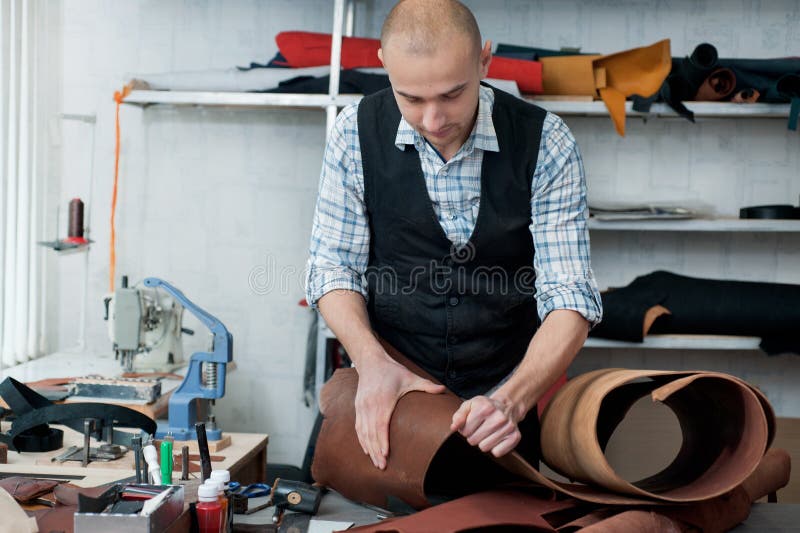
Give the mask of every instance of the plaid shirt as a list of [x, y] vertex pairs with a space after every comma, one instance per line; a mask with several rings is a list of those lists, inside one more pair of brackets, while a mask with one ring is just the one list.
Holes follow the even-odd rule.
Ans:
[[[548, 112], [544, 121], [537, 164], [532, 180], [531, 203], [532, 223], [530, 227], [535, 249], [534, 261], [537, 308], [541, 321], [554, 309], [576, 310], [594, 326], [602, 317], [601, 300], [590, 264], [590, 252], [587, 219], [586, 188], [581, 157], [574, 137], [561, 119]], [[306, 280], [306, 299], [313, 307], [326, 292], [338, 289], [357, 291], [368, 299], [368, 290], [362, 276], [368, 266], [370, 237], [364, 194], [364, 180], [357, 121], [358, 102], [343, 109], [337, 118], [326, 147], [312, 232]], [[492, 119], [494, 91], [481, 86], [477, 118], [472, 133], [454, 157], [446, 163], [434, 148], [401, 117], [394, 144], [401, 150], [408, 144], [414, 145], [418, 151], [428, 191], [434, 210], [447, 237], [456, 245], [467, 243], [475, 225], [480, 205], [480, 176], [484, 151], [500, 151]]]

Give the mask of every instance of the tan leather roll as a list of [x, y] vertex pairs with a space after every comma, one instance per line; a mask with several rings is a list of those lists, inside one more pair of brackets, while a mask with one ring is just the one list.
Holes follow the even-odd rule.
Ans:
[[[713, 372], [677, 372], [606, 369], [581, 375], [567, 383], [552, 400], [542, 417], [542, 451], [544, 460], [551, 468], [572, 480], [606, 488], [612, 492], [673, 502], [684, 502], [708, 499], [725, 493], [741, 483], [755, 470], [774, 436], [774, 414], [761, 393], [735, 377]], [[648, 394], [656, 401], [662, 402], [675, 413], [683, 432], [683, 444], [674, 461], [663, 471], [649, 478], [633, 483], [618, 476], [606, 461], [603, 450], [614, 429], [634, 402]]]

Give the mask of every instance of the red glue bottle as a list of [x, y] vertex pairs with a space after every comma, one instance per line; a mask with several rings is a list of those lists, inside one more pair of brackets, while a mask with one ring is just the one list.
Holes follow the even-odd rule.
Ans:
[[222, 506], [219, 501], [218, 491], [216, 486], [206, 485], [201, 485], [198, 489], [198, 502], [196, 506], [196, 510], [198, 521], [199, 533], [222, 533], [225, 522]]

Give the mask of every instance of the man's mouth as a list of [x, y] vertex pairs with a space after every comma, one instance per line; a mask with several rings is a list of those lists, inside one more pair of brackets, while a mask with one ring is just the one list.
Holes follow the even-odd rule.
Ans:
[[436, 131], [430, 131], [429, 134], [434, 137], [438, 137], [439, 138], [444, 137], [451, 133], [453, 129], [453, 126], [448, 126], [446, 127]]

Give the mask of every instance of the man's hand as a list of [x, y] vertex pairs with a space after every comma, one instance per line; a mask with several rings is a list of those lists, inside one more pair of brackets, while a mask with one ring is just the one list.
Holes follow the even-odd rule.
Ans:
[[460, 432], [467, 440], [470, 445], [477, 446], [484, 452], [490, 452], [496, 457], [500, 457], [515, 449], [521, 438], [521, 434], [518, 428], [518, 421], [510, 404], [493, 397], [477, 396], [463, 402], [453, 416], [451, 430]]
[[385, 469], [389, 450], [389, 425], [393, 411], [399, 399], [409, 391], [421, 391], [431, 393], [441, 393], [445, 391], [445, 387], [418, 376], [387, 356], [386, 360], [374, 361], [356, 366], [359, 376], [358, 388], [355, 400], [356, 418], [356, 430], [361, 447], [365, 454], [369, 455], [374, 465], [381, 470]]

